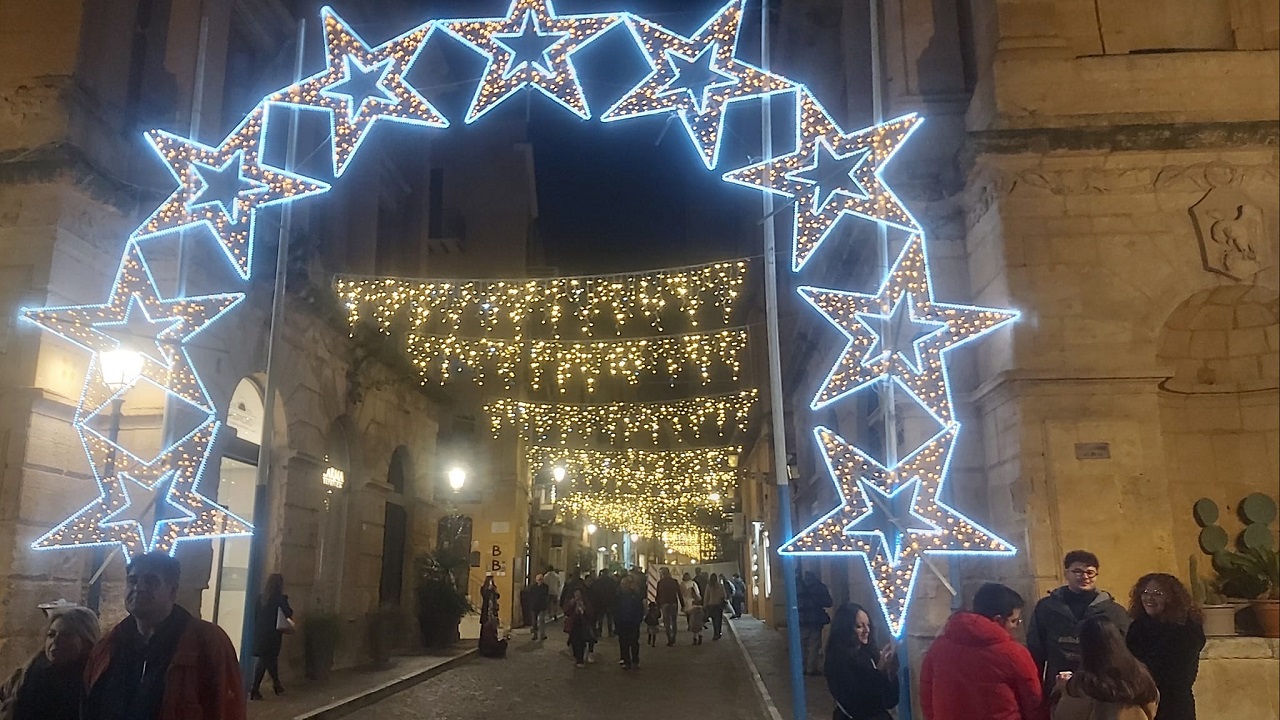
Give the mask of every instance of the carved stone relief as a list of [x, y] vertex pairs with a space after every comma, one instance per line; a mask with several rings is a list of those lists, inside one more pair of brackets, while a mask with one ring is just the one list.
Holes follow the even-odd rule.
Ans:
[[1198, 202], [1189, 209], [1199, 242], [1205, 269], [1238, 280], [1248, 280], [1268, 266], [1265, 213], [1244, 191], [1233, 187], [1214, 187]]

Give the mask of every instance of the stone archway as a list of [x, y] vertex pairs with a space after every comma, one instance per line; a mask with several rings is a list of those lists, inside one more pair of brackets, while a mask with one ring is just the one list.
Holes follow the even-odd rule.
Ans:
[[1276, 441], [1280, 428], [1280, 297], [1276, 290], [1255, 285], [1227, 285], [1195, 292], [1169, 315], [1160, 333], [1157, 360], [1172, 373], [1160, 386], [1160, 422], [1174, 513], [1173, 528], [1179, 563], [1185, 568], [1190, 556], [1199, 553], [1190, 505], [1207, 493], [1225, 509], [1233, 511], [1239, 500], [1251, 492], [1275, 493], [1275, 478], [1280, 475]]

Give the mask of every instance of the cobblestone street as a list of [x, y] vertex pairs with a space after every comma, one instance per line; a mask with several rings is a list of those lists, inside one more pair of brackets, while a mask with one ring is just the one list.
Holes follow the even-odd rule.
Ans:
[[619, 667], [616, 639], [606, 637], [597, 649], [597, 663], [575, 669], [563, 632], [557, 627], [544, 642], [532, 642], [525, 630], [517, 631], [505, 660], [478, 658], [347, 717], [357, 720], [428, 718], [435, 720], [493, 720], [497, 718], [572, 718], [622, 720], [649, 720], [666, 715], [694, 716], [707, 720], [759, 720], [764, 717], [758, 697], [735, 641], [729, 634], [714, 643], [708, 631], [701, 646], [690, 646], [691, 635], [681, 631], [676, 647], [666, 647], [661, 637], [657, 647], [648, 647], [642, 633], [641, 668], [627, 672]]

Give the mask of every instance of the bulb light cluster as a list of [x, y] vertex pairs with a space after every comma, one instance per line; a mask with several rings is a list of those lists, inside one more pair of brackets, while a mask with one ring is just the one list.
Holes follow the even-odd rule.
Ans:
[[707, 436], [707, 426], [713, 424], [718, 439], [735, 430], [745, 432], [749, 413], [758, 393], [753, 389], [733, 394], [648, 403], [563, 404], [530, 402], [503, 398], [485, 405], [495, 438], [505, 429], [515, 429], [523, 439], [534, 444], [563, 446], [572, 435], [590, 442], [605, 434], [612, 442], [629, 442], [647, 435], [657, 445], [665, 432], [670, 433], [678, 443], [700, 440]]
[[725, 368], [733, 380], [738, 380], [747, 343], [747, 333], [744, 328], [708, 333], [694, 333], [672, 336], [612, 341], [586, 342], [532, 341], [530, 349], [531, 386], [538, 390], [546, 380], [545, 375], [554, 372], [556, 385], [562, 393], [567, 392], [572, 381], [582, 381], [590, 393], [594, 392], [598, 378], [604, 376], [624, 378], [629, 384], [637, 384], [644, 375], [664, 371], [669, 378], [681, 377], [687, 368], [692, 368], [703, 385], [712, 382], [714, 370]]
[[519, 337], [512, 340], [466, 338], [455, 336], [424, 335], [416, 333], [407, 333], [405, 341], [406, 349], [413, 365], [417, 367], [425, 382], [429, 379], [434, 379], [443, 385], [453, 377], [455, 369], [461, 370], [479, 385], [484, 386], [491, 373], [496, 376], [506, 389], [510, 389], [515, 382], [525, 354], [525, 342]]
[[691, 505], [713, 503], [712, 494], [731, 495], [736, 485], [736, 472], [730, 465], [730, 457], [740, 453], [740, 447], [722, 447], [691, 450], [653, 451], [630, 449], [619, 451], [604, 451], [540, 447], [527, 448], [526, 458], [532, 473], [562, 466], [571, 480], [570, 490], [599, 494], [651, 494], [674, 498]]
[[[639, 320], [661, 333], [664, 320], [678, 315], [694, 328], [709, 323], [728, 324], [737, 299], [741, 294], [748, 267], [747, 260], [731, 260], [675, 270], [662, 270], [630, 275], [608, 275], [519, 280], [419, 280], [338, 276], [334, 289], [347, 310], [350, 325], [367, 318], [385, 333], [398, 318], [404, 318], [410, 331], [438, 335], [457, 335], [473, 325], [483, 337], [514, 337], [527, 332], [527, 322], [545, 329], [551, 340], [568, 337], [594, 337], [604, 333], [616, 335]], [[708, 307], [721, 315], [716, 319], [706, 316]]]

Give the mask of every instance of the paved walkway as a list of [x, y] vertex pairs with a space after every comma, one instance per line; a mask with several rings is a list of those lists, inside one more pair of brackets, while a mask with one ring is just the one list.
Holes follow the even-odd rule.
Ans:
[[248, 720], [291, 720], [295, 718], [305, 718], [317, 720], [340, 717], [395, 692], [395, 688], [412, 685], [436, 674], [463, 664], [473, 656], [474, 641], [465, 641], [452, 648], [420, 654], [394, 657], [390, 668], [376, 669], [372, 667], [357, 668], [334, 672], [328, 680], [322, 683], [310, 682], [287, 686], [285, 695], [279, 696], [271, 694], [268, 679], [264, 684], [265, 700], [249, 702]]
[[734, 639], [729, 635], [714, 643], [706, 632], [702, 646], [692, 646], [689, 633], [681, 631], [676, 647], [667, 647], [660, 638], [657, 648], [646, 645], [643, 630], [640, 669], [626, 672], [617, 665], [617, 642], [607, 637], [598, 647], [598, 663], [575, 669], [561, 629], [554, 626], [548, 640], [534, 643], [524, 631], [517, 631], [505, 660], [478, 658], [349, 716], [350, 720], [405, 720], [421, 718], [436, 720], [494, 720], [498, 718], [580, 718], [616, 720], [765, 720], [742, 655]]
[[[748, 614], [732, 622], [738, 640], [749, 656], [778, 714], [774, 720], [793, 720], [790, 676], [786, 630], [772, 628]], [[806, 678], [806, 700], [808, 720], [831, 720], [834, 706], [823, 676], [810, 676]]]

